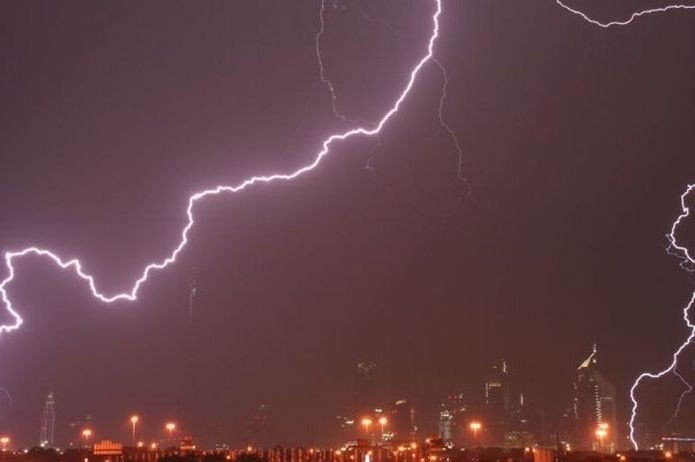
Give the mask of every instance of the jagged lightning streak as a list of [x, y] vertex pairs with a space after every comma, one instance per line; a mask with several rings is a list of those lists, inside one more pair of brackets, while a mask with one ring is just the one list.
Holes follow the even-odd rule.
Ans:
[[571, 7], [561, 0], [556, 0], [556, 4], [568, 11], [582, 18], [586, 21], [592, 24], [603, 28], [607, 28], [615, 26], [623, 26], [628, 25], [638, 18], [648, 15], [658, 13], [664, 13], [673, 10], [695, 10], [695, 5], [687, 4], [673, 4], [662, 7], [648, 9], [642, 10], [632, 13], [628, 19], [603, 22], [592, 18], [580, 10]]
[[457, 166], [457, 176], [465, 185], [467, 189], [467, 192], [470, 196], [471, 188], [467, 178], [462, 174], [463, 164], [463, 150], [456, 134], [444, 117], [444, 104], [447, 96], [447, 92], [449, 81], [446, 69], [438, 59], [433, 58], [433, 62], [438, 66], [442, 74], [443, 81], [441, 94], [440, 96], [438, 110], [438, 117], [440, 124], [450, 137], [458, 155]]
[[667, 426], [673, 422], [678, 416], [683, 402], [686, 396], [690, 394], [693, 390], [693, 386], [678, 372], [677, 368], [674, 368], [672, 372], [681, 382], [685, 387], [679, 398], [674, 412], [672, 416], [666, 424]]
[[278, 173], [251, 177], [236, 185], [221, 185], [195, 193], [189, 197], [186, 212], [187, 222], [181, 232], [179, 243], [167, 257], [160, 261], [148, 264], [130, 290], [112, 295], [107, 295], [98, 290], [94, 277], [84, 271], [81, 261], [77, 259], [64, 259], [52, 251], [35, 246], [28, 247], [21, 250], [4, 252], [4, 259], [8, 274], [0, 284], [0, 296], [7, 311], [13, 319], [13, 323], [0, 325], [0, 333], [14, 331], [22, 325], [23, 320], [13, 305], [8, 292], [8, 285], [14, 280], [16, 273], [14, 262], [18, 259], [32, 255], [46, 258], [64, 270], [71, 270], [87, 284], [92, 295], [101, 302], [112, 303], [119, 301], [135, 301], [140, 289], [152, 272], [161, 270], [174, 263], [189, 241], [189, 234], [195, 223], [194, 210], [196, 204], [207, 197], [227, 193], [238, 193], [255, 184], [293, 180], [316, 168], [330, 152], [330, 147], [335, 143], [357, 136], [373, 136], [379, 134], [388, 121], [397, 113], [413, 87], [417, 77], [423, 67], [433, 59], [434, 46], [439, 34], [439, 20], [442, 10], [442, 0], [432, 0], [435, 6], [435, 10], [431, 18], [432, 24], [432, 31], [427, 44], [426, 51], [411, 71], [404, 88], [394, 103], [376, 124], [371, 128], [359, 127], [328, 136], [322, 143], [322, 147], [317, 153], [312, 162], [289, 173]]
[[[690, 320], [689, 316], [691, 307], [695, 304], [695, 291], [689, 302], [683, 309], [683, 318], [690, 331], [689, 335], [673, 354], [672, 359], [668, 367], [656, 373], [645, 372], [638, 376], [630, 390], [630, 398], [632, 402], [632, 407], [631, 416], [629, 422], [630, 433], [629, 437], [635, 449], [638, 449], [638, 444], [635, 437], [635, 423], [638, 407], [638, 401], [635, 395], [636, 390], [644, 379], [658, 379], [670, 373], [675, 374], [685, 384], [687, 388], [680, 396], [674, 416], [677, 415], [684, 397], [693, 389], [692, 385], [685, 380], [677, 371], [678, 360], [680, 355], [691, 343], [695, 337], [695, 325]], [[681, 257], [688, 260], [691, 264], [695, 264], [695, 260], [690, 254], [687, 248], [678, 244], [676, 236], [677, 229], [683, 220], [690, 216], [690, 210], [686, 203], [686, 199], [693, 189], [695, 189], [695, 184], [690, 184], [681, 196], [681, 213], [672, 225], [670, 232], [667, 236], [671, 249], [680, 252]]]
[[[319, 70], [319, 76], [322, 83], [326, 85], [330, 93], [332, 110], [335, 117], [350, 123], [356, 123], [357, 121], [349, 118], [340, 112], [337, 107], [337, 95], [335, 87], [330, 79], [326, 75], [325, 68], [321, 52], [321, 38], [325, 32], [325, 10], [326, 0], [321, 0], [320, 3], [319, 19], [320, 23], [319, 31], [315, 34], [315, 49]], [[360, 121], [359, 122], [364, 123], [364, 121]]]
[[[650, 373], [646, 372], [639, 375], [630, 389], [630, 398], [632, 402], [632, 409], [630, 419], [628, 423], [630, 431], [629, 436], [631, 442], [635, 449], [639, 449], [635, 436], [635, 423], [638, 407], [638, 401], [635, 395], [636, 390], [645, 378], [658, 379], [670, 373], [678, 377], [686, 388], [681, 394], [674, 413], [669, 422], [673, 420], [678, 415], [682, 403], [685, 398], [694, 388], [677, 370], [679, 356], [691, 343], [695, 337], [695, 326], [689, 319], [690, 310], [695, 302], [695, 292], [690, 301], [683, 309], [683, 318], [690, 331], [689, 335], [673, 354], [671, 364], [665, 369], [656, 373]], [[562, 0], [555, 0], [556, 4], [568, 11], [580, 17], [591, 24], [605, 29], [615, 26], [627, 26], [640, 17], [658, 13], [664, 13], [674, 10], [695, 10], [695, 4], [672, 4], [661, 7], [647, 9], [634, 12], [626, 20], [616, 20], [604, 22], [594, 19], [585, 13], [568, 5]], [[695, 187], [695, 184], [690, 184], [681, 197], [681, 208], [682, 212], [673, 224], [670, 232], [667, 236], [669, 244], [666, 250], [669, 254], [677, 257], [680, 261], [680, 267], [692, 273], [695, 272], [695, 261], [686, 247], [679, 245], [675, 236], [676, 230], [682, 221], [689, 216], [689, 209], [686, 204], [686, 198]]]

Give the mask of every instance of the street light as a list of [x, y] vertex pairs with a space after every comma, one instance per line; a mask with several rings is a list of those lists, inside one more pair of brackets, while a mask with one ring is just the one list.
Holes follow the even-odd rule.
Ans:
[[173, 433], [176, 429], [176, 424], [173, 422], [167, 422], [165, 426], [166, 429], [169, 433], [169, 439], [172, 440], [173, 438]]
[[88, 428], [82, 430], [82, 437], [84, 438], [85, 446], [88, 446], [89, 438], [90, 438], [92, 434], [92, 430]]
[[369, 432], [369, 428], [372, 424], [372, 422], [371, 418], [366, 417], [361, 420], [361, 423], [364, 428], [366, 433], [368, 434]]
[[600, 423], [595, 431], [595, 435], [598, 437], [599, 441], [599, 450], [602, 450], [604, 445], [604, 438], [607, 436], [608, 432], [608, 424], [602, 423]]
[[0, 438], [0, 443], [2, 446], [2, 450], [4, 453], [7, 449], [7, 447], [10, 442], [10, 438], [7, 436], [3, 436], [1, 437]]
[[132, 440], [131, 438], [132, 447], [135, 447], [136, 431], [136, 426], [140, 418], [136, 415], [132, 415], [130, 418], [130, 422], [132, 425]]
[[381, 437], [382, 441], [384, 440], [385, 426], [387, 425], [388, 421], [387, 417], [383, 416], [381, 416], [378, 421], [381, 427]]
[[478, 443], [478, 433], [481, 429], [482, 428], [482, 424], [478, 421], [474, 421], [470, 423], [469, 427], [472, 431], [474, 436], [474, 441], [477, 446]]

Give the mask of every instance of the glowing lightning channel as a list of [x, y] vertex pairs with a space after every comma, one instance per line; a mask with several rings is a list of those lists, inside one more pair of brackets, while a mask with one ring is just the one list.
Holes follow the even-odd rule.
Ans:
[[[695, 325], [690, 321], [689, 316], [690, 309], [695, 303], [695, 292], [694, 292], [689, 303], [683, 308], [683, 318], [687, 326], [690, 330], [690, 333], [686, 339], [672, 355], [672, 360], [668, 367], [656, 373], [649, 373], [647, 372], [640, 374], [633, 384], [630, 390], [630, 396], [632, 403], [632, 408], [631, 417], [629, 421], [630, 433], [630, 439], [635, 449], [639, 449], [635, 436], [635, 431], [634, 424], [636, 419], [638, 404], [635, 393], [642, 380], [647, 378], [654, 379], [660, 378], [670, 373], [674, 373], [685, 384], [688, 389], [684, 391], [680, 398], [674, 415], [677, 415], [684, 397], [693, 389], [692, 385], [685, 380], [676, 370], [680, 354], [689, 346], [695, 337]], [[690, 210], [686, 203], [686, 198], [695, 188], [695, 184], [690, 184], [681, 196], [681, 213], [672, 225], [671, 230], [667, 237], [669, 241], [671, 249], [679, 251], [682, 258], [687, 259], [691, 264], [695, 264], [695, 261], [689, 253], [687, 248], [679, 245], [676, 238], [676, 232], [681, 222], [690, 215]]]
[[319, 76], [322, 83], [325, 84], [329, 91], [331, 96], [331, 105], [334, 116], [346, 122], [353, 123], [357, 122], [340, 113], [337, 108], [337, 95], [336, 90], [331, 80], [326, 75], [325, 68], [321, 52], [321, 38], [325, 32], [325, 6], [326, 0], [321, 0], [319, 15], [320, 27], [315, 36], [315, 49], [319, 70]]
[[[690, 309], [695, 303], [695, 292], [690, 301], [683, 309], [683, 318], [691, 333], [672, 355], [672, 361], [667, 368], [657, 373], [643, 373], [637, 377], [630, 390], [630, 396], [632, 403], [632, 410], [629, 422], [630, 434], [630, 440], [635, 449], [638, 449], [634, 425], [636, 418], [638, 406], [638, 402], [635, 396], [636, 390], [644, 378], [658, 379], [670, 373], [676, 375], [686, 388], [681, 394], [671, 421], [678, 415], [683, 400], [695, 388], [677, 371], [678, 359], [683, 350], [687, 348], [695, 337], [695, 325], [690, 322], [689, 315]], [[664, 13], [674, 10], [695, 10], [695, 4], [672, 4], [661, 7], [642, 10], [632, 13], [628, 19], [603, 22], [592, 18], [584, 12], [569, 6], [562, 0], [555, 0], [557, 5], [592, 24], [605, 29], [615, 26], [627, 26], [640, 17], [660, 13]], [[690, 254], [687, 248], [678, 244], [675, 235], [676, 229], [685, 218], [689, 216], [689, 210], [685, 202], [686, 198], [695, 187], [695, 184], [690, 184], [681, 197], [681, 206], [682, 212], [673, 224], [670, 232], [667, 236], [669, 244], [666, 250], [668, 254], [677, 257], [680, 261], [680, 267], [691, 273], [695, 272], [695, 260]]]
[[[457, 153], [457, 178], [464, 183], [468, 196], [473, 191], [468, 180], [463, 174], [463, 150], [460, 142], [454, 130], [447, 122], [444, 116], [444, 106], [447, 95], [447, 90], [449, 82], [446, 67], [437, 59], [432, 56], [431, 60], [441, 70], [443, 80], [438, 109], [438, 119], [441, 126], [450, 138]], [[321, 51], [321, 39], [325, 32], [326, 27], [325, 14], [327, 0], [320, 0], [319, 21], [320, 26], [315, 36], [315, 52], [319, 69], [319, 77], [330, 93], [332, 110], [334, 116], [346, 122], [368, 124], [364, 119], [351, 119], [339, 111], [337, 107], [337, 92], [332, 81], [327, 77]], [[403, 35], [388, 22], [376, 19], [367, 14], [359, 5], [351, 4], [366, 21], [384, 26], [397, 36]], [[365, 168], [370, 172], [374, 172], [373, 164], [374, 150], [368, 158]]]
[[16, 251], [5, 251], [4, 258], [8, 274], [0, 284], [0, 296], [6, 309], [13, 319], [13, 323], [0, 326], [0, 333], [14, 331], [22, 325], [23, 319], [15, 309], [8, 294], [8, 285], [14, 280], [15, 272], [14, 261], [22, 257], [33, 255], [47, 258], [62, 269], [70, 269], [81, 279], [86, 282], [93, 296], [104, 303], [113, 303], [119, 301], [135, 301], [141, 287], [148, 279], [152, 272], [161, 270], [174, 263], [188, 242], [190, 232], [195, 222], [193, 213], [195, 205], [204, 198], [225, 193], [238, 193], [258, 183], [268, 183], [282, 180], [287, 181], [292, 180], [316, 168], [329, 153], [332, 144], [358, 135], [371, 136], [379, 134], [388, 121], [397, 113], [414, 85], [416, 78], [424, 66], [433, 59], [434, 45], [439, 35], [439, 19], [442, 9], [442, 0], [433, 0], [436, 9], [432, 17], [432, 31], [427, 44], [426, 53], [417, 63], [411, 71], [405, 87], [391, 107], [373, 128], [357, 127], [344, 132], [330, 135], [322, 143], [322, 147], [312, 162], [290, 173], [278, 173], [251, 177], [236, 185], [222, 185], [195, 193], [189, 197], [186, 211], [187, 223], [182, 230], [179, 243], [167, 257], [160, 261], [148, 264], [129, 291], [107, 296], [98, 290], [94, 277], [83, 270], [82, 263], [77, 259], [64, 259], [52, 251], [34, 246]]
[[457, 166], [457, 176], [466, 186], [469, 196], [472, 190], [467, 178], [462, 174], [463, 162], [463, 150], [456, 134], [444, 117], [444, 105], [447, 95], [448, 83], [449, 85], [448, 75], [446, 69], [438, 59], [434, 58], [431, 60], [438, 66], [441, 71], [443, 80], [442, 88], [438, 108], [438, 118], [441, 125], [450, 137], [458, 155]]
[[628, 25], [638, 18], [657, 13], [664, 13], [673, 10], [695, 10], [695, 5], [683, 4], [673, 4], [662, 7], [647, 9], [635, 12], [626, 20], [618, 20], [603, 22], [592, 18], [585, 13], [569, 6], [561, 0], [556, 0], [556, 4], [568, 11], [582, 18], [586, 21], [592, 24], [603, 28], [607, 28], [615, 26], [623, 26]]

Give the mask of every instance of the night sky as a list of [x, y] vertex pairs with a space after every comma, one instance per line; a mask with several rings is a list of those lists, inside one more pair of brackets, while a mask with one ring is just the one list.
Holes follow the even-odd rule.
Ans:
[[[479, 401], [488, 364], [503, 356], [532, 406], [543, 409], [552, 422], [569, 402], [574, 371], [597, 342], [600, 369], [618, 387], [620, 416], [628, 418], [628, 388], [640, 371], [661, 369], [687, 333], [680, 314], [694, 287], [666, 250], [665, 234], [680, 211], [679, 196], [695, 176], [695, 12], [647, 16], [624, 28], [600, 30], [547, 0], [446, 0], [435, 55], [446, 66], [450, 82], [443, 112], [465, 150], [463, 171], [472, 191], [457, 177], [457, 152], [437, 117], [443, 74], [429, 63], [401, 110], [377, 138], [356, 138], [335, 146], [331, 157], [299, 181], [262, 186], [200, 203], [190, 243], [175, 266], [152, 277], [136, 303], [99, 304], [75, 277], [36, 257], [20, 260], [10, 294], [26, 322], [18, 332], [0, 336], [0, 385], [9, 391], [13, 403], [0, 403], [4, 428], [21, 445], [37, 444], [42, 404], [49, 389], [56, 393], [59, 444], [76, 439], [67, 425], [91, 414], [96, 437], [128, 438], [128, 415], [138, 411], [146, 439], [160, 436], [164, 420], [172, 418], [205, 444], [242, 442], [249, 417], [260, 402], [270, 406], [273, 443], [338, 443], [336, 418], [352, 406], [353, 366], [362, 359], [377, 362], [378, 395], [388, 401], [407, 396], [415, 400], [422, 434], [435, 432], [437, 406], [447, 394], [462, 390], [471, 402]], [[310, 161], [328, 134], [351, 126], [332, 114], [330, 93], [320, 79], [313, 41], [319, 26], [319, 2], [51, 1], [0, 1], [0, 250], [37, 244], [80, 259], [108, 293], [127, 289], [145, 264], [168, 254], [178, 240], [188, 195], [204, 187], [236, 183], [253, 174], [292, 170]], [[322, 49], [326, 73], [336, 87], [338, 109], [352, 119], [377, 121], [404, 86], [408, 72], [425, 51], [434, 4], [424, 1], [340, 1], [328, 4]], [[657, 423], [667, 420], [682, 388], [673, 378], [643, 387], [644, 402]], [[625, 18], [635, 10], [665, 2], [576, 0], [570, 3], [603, 20]], [[684, 356], [682, 374], [695, 380], [695, 347]], [[189, 280], [197, 279], [198, 293], [192, 323], [188, 313]], [[680, 240], [695, 247], [695, 219], [682, 226]], [[695, 416], [694, 396], [686, 401], [683, 416]], [[692, 433], [695, 423], [683, 417], [681, 425]]]

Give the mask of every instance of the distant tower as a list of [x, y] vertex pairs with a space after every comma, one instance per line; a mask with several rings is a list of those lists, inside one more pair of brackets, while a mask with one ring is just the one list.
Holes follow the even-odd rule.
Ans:
[[40, 446], [45, 447], [54, 447], [55, 427], [55, 401], [53, 391], [48, 393], [44, 406], [41, 420], [40, 435]]
[[487, 420], [487, 426], [490, 443], [501, 447], [504, 443], [504, 437], [509, 428], [511, 409], [511, 399], [509, 377], [509, 373], [506, 361], [502, 360], [492, 366], [485, 384], [485, 408]]
[[[577, 438], [580, 448], [609, 451], [615, 451], [618, 439], [617, 430], [616, 396], [616, 388], [597, 370], [597, 348], [594, 344], [591, 354], [581, 363], [576, 372], [574, 409], [577, 425]], [[607, 425], [607, 435], [600, 441], [596, 435], [596, 429], [602, 425]], [[602, 443], [603, 447], [599, 447]]]
[[441, 439], [446, 443], [452, 442], [452, 427], [453, 415], [451, 411], [445, 407], [444, 403], [440, 410], [438, 425], [438, 434]]
[[376, 363], [369, 361], [365, 361], [357, 364], [354, 377], [354, 391], [355, 395], [354, 410], [358, 420], [365, 415], [371, 415], [376, 407], [375, 384], [375, 380], [374, 376], [376, 367]]

